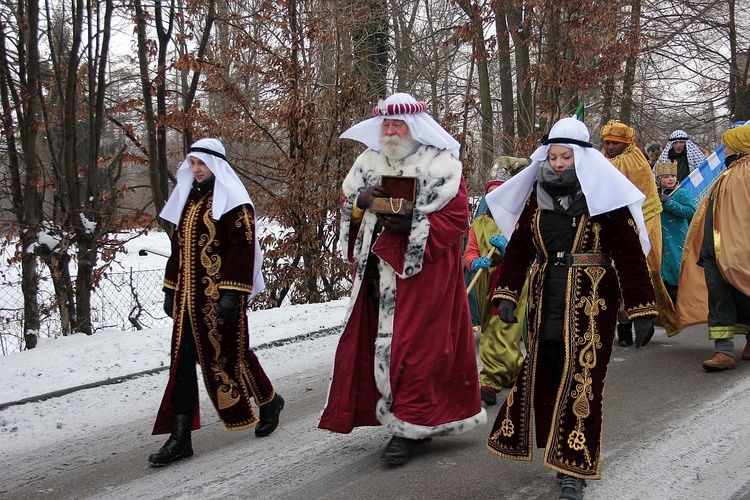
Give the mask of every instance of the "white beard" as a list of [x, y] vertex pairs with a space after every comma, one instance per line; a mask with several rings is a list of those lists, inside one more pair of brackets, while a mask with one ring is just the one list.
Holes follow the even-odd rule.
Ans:
[[383, 136], [380, 140], [381, 151], [388, 159], [395, 160], [403, 159], [405, 157], [413, 153], [421, 144], [420, 142], [410, 137], [401, 137], [394, 135], [390, 136]]

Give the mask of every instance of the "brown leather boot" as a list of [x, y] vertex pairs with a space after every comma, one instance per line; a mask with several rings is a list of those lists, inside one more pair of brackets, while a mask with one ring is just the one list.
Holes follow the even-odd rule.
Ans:
[[736, 362], [733, 356], [728, 355], [723, 353], [715, 352], [712, 359], [704, 361], [702, 365], [705, 370], [710, 372], [735, 369], [736, 365]]

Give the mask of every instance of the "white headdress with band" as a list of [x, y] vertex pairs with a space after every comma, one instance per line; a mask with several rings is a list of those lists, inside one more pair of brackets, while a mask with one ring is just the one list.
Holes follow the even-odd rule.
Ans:
[[[217, 221], [225, 214], [236, 207], [245, 204], [254, 205], [245, 187], [236, 173], [227, 160], [224, 145], [217, 139], [207, 138], [196, 141], [189, 149], [186, 157], [180, 165], [176, 173], [177, 184], [164, 207], [160, 213], [160, 217], [178, 225], [184, 207], [193, 185], [194, 178], [189, 160], [190, 156], [198, 158], [205, 163], [214, 176], [215, 180], [213, 191], [212, 218]], [[254, 239], [255, 252], [253, 290], [251, 297], [256, 295], [266, 288], [261, 271], [263, 254], [258, 241], [256, 228]]]
[[380, 151], [380, 141], [382, 134], [382, 124], [385, 118], [405, 121], [408, 126], [412, 138], [423, 144], [434, 146], [439, 149], [449, 150], [454, 157], [459, 158], [460, 144], [426, 112], [427, 106], [423, 101], [418, 101], [408, 93], [396, 93], [379, 103], [373, 110], [374, 117], [361, 121], [341, 134], [341, 138], [353, 139], [363, 143], [369, 148], [375, 151]]
[[668, 140], [657, 161], [660, 162], [669, 162], [669, 153], [675, 141], [681, 141], [685, 142], [685, 147], [690, 173], [701, 164], [706, 158], [705, 154], [698, 147], [694, 142], [690, 140], [688, 134], [683, 130], [674, 130]]
[[502, 232], [510, 239], [528, 198], [531, 194], [540, 167], [547, 159], [550, 144], [558, 144], [571, 148], [574, 152], [574, 167], [587, 203], [589, 214], [594, 216], [627, 206], [636, 224], [644, 254], [647, 255], [651, 248], [643, 216], [642, 207], [645, 195], [607, 160], [605, 156], [589, 143], [589, 133], [585, 124], [574, 117], [562, 118], [553, 126], [545, 143], [531, 155], [531, 165], [485, 196], [495, 221]]

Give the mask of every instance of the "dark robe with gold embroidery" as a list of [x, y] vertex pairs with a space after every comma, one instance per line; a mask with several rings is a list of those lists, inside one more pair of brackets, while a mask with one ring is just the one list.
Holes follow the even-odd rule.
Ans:
[[[254, 251], [254, 213], [251, 205], [240, 205], [228, 211], [217, 221], [212, 218], [213, 190], [201, 195], [193, 190], [187, 200], [172, 240], [172, 252], [166, 267], [164, 286], [175, 290], [170, 378], [157, 417], [153, 434], [172, 433], [172, 394], [182, 341], [185, 335], [193, 335], [206, 390], [224, 425], [231, 430], [246, 429], [256, 424], [258, 419], [251, 402], [252, 397], [259, 406], [268, 402], [274, 397], [274, 389], [254, 353], [248, 346], [249, 338], [246, 309], [248, 295], [252, 292]], [[226, 289], [240, 292], [240, 312], [234, 324], [224, 324], [216, 315], [221, 294]], [[193, 430], [200, 427], [198, 397], [196, 397], [193, 416]]]
[[[614, 343], [621, 289], [626, 310], [630, 319], [640, 316], [654, 316], [657, 311], [653, 290], [634, 222], [626, 206], [591, 218], [586, 211], [576, 218], [568, 218], [566, 224], [572, 228], [572, 245], [565, 251], [572, 253], [605, 254], [605, 260], [610, 257], [617, 269], [608, 263], [564, 266], [560, 286], [550, 286], [547, 277], [556, 265], [554, 255], [549, 255], [542, 230], [550, 227], [551, 211], [537, 210], [536, 196], [532, 194], [519, 220], [508, 246], [493, 300], [507, 299], [517, 303], [526, 278], [526, 272], [532, 265], [529, 285], [528, 314], [529, 351], [516, 382], [498, 415], [488, 442], [488, 449], [504, 457], [528, 461], [532, 459], [532, 414], [536, 420], [538, 447], [545, 446], [544, 464], [552, 469], [577, 477], [595, 479], [600, 477], [602, 398], [606, 374]], [[562, 375], [559, 381], [549, 381], [547, 365], [539, 362], [540, 336], [549, 337], [550, 316], [543, 306], [549, 298], [544, 293], [562, 293], [563, 305], [558, 335], [565, 358], [561, 361]], [[552, 401], [547, 407], [540, 401]]]

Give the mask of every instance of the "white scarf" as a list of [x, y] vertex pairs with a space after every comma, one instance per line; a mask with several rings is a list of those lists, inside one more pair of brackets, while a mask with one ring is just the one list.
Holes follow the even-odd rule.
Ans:
[[[218, 139], [206, 138], [195, 142], [190, 148], [188, 154], [179, 167], [176, 173], [177, 184], [164, 207], [160, 213], [160, 217], [177, 225], [192, 187], [194, 178], [188, 156], [196, 157], [203, 161], [212, 173], [215, 179], [213, 193], [212, 218], [217, 221], [225, 214], [236, 207], [245, 204], [254, 205], [246, 189], [236, 173], [226, 159], [225, 147]], [[252, 298], [265, 289], [265, 284], [261, 270], [263, 258], [263, 253], [258, 241], [256, 224], [254, 239], [255, 254]]]
[[[573, 149], [576, 173], [586, 200], [590, 215], [594, 216], [627, 206], [636, 224], [644, 255], [648, 255], [651, 247], [643, 216], [642, 207], [645, 196], [638, 188], [613, 166], [601, 152], [592, 147], [585, 147], [572, 143], [557, 143]], [[549, 144], [539, 147], [531, 156], [531, 165], [491, 192], [486, 195], [486, 201], [495, 221], [502, 232], [510, 240], [516, 224], [532, 191], [540, 166], [547, 160]], [[569, 139], [587, 143], [590, 136], [585, 124], [574, 117], [560, 119], [552, 128], [549, 134], [549, 139]]]
[[[407, 123], [412, 138], [425, 145], [430, 145], [442, 150], [449, 150], [455, 158], [459, 158], [460, 144], [429, 115], [425, 112], [398, 114], [384, 116], [377, 116], [362, 121], [351, 127], [341, 134], [341, 138], [353, 139], [363, 143], [369, 148], [375, 151], [380, 151], [380, 139], [382, 135], [382, 124], [385, 118], [402, 120]], [[418, 100], [406, 93], [396, 93], [387, 98], [382, 104], [386, 105], [395, 104], [417, 104]]]

